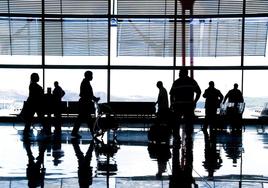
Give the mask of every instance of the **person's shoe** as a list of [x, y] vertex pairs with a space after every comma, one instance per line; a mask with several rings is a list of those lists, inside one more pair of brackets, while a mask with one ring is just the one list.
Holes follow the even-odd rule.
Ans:
[[79, 139], [79, 138], [83, 137], [77, 133], [71, 133], [71, 136]]

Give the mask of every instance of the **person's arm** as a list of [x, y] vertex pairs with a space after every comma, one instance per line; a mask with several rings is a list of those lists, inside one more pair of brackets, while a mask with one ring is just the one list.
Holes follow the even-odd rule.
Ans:
[[202, 96], [205, 98], [207, 98], [207, 90], [205, 90], [204, 94]]
[[196, 82], [196, 87], [195, 91], [196, 95], [195, 96], [194, 103], [196, 106], [198, 99], [199, 101], [199, 99], [201, 95], [201, 90], [198, 84]]

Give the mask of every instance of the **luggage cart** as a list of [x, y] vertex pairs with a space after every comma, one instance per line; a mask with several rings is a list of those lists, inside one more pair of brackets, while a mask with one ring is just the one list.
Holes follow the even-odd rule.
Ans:
[[94, 137], [98, 137], [101, 136], [101, 138], [104, 136], [105, 132], [109, 131], [113, 131], [113, 138], [116, 138], [116, 131], [118, 128], [118, 124], [116, 121], [116, 116], [112, 109], [111, 108], [107, 103], [100, 103], [102, 104], [95, 103], [96, 109], [96, 116], [93, 126]]

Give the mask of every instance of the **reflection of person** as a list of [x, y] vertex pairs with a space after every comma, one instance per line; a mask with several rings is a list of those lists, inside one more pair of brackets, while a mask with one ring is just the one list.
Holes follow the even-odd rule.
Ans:
[[210, 130], [210, 136], [207, 131], [204, 131], [205, 147], [204, 153], [205, 155], [205, 161], [203, 161], [203, 165], [206, 170], [207, 170], [209, 179], [210, 178], [213, 178], [214, 174], [215, 171], [219, 169], [222, 165], [222, 160], [220, 155], [220, 151], [216, 149], [216, 133], [214, 130]]
[[161, 125], [155, 125], [151, 126], [149, 131], [148, 134], [148, 139], [149, 143], [148, 144], [148, 149], [147, 147], [150, 157], [150, 158], [158, 160], [157, 161], [158, 167], [158, 171], [156, 175], [157, 178], [161, 178], [162, 176], [162, 172], [163, 174], [166, 170], [167, 163], [171, 156], [169, 141], [170, 141], [171, 131], [168, 126], [164, 126], [164, 124], [159, 124]]
[[43, 124], [43, 117], [44, 115], [42, 111], [43, 111], [43, 96], [44, 98], [43, 88], [38, 84], [39, 80], [39, 75], [36, 73], [32, 73], [30, 79], [29, 91], [29, 95], [27, 100], [25, 103], [25, 110], [24, 115], [25, 125], [23, 135], [26, 137], [30, 136], [30, 129], [33, 119], [35, 113], [37, 113], [39, 119], [40, 119], [42, 126]]
[[158, 87], [159, 91], [158, 97], [156, 103], [158, 105], [158, 109], [157, 113], [160, 118], [163, 116], [165, 116], [169, 109], [168, 96], [167, 92], [163, 85], [162, 81], [158, 81], [156, 85]]
[[64, 156], [64, 152], [61, 148], [61, 139], [54, 139], [52, 145], [52, 150], [53, 162], [54, 166], [58, 166], [58, 164], [59, 164], [63, 161], [60, 159]]
[[62, 108], [62, 98], [65, 94], [65, 92], [59, 85], [58, 81], [55, 81], [54, 84], [54, 89], [52, 95], [53, 93], [54, 104], [54, 108], [55, 124], [54, 122], [55, 129], [54, 134], [55, 132], [55, 136], [60, 136], [61, 134], [61, 114], [63, 109]]
[[228, 92], [225, 96], [223, 102], [224, 103], [228, 100], [229, 103], [234, 103], [235, 105], [235, 106], [239, 103], [244, 102], [244, 99], [242, 93], [238, 88], [238, 84], [236, 82], [234, 85], [234, 88], [228, 91]]
[[84, 74], [84, 78], [81, 83], [80, 88], [79, 110], [79, 114], [77, 120], [73, 128], [72, 133], [71, 135], [78, 138], [82, 138], [81, 137], [78, 133], [82, 121], [86, 121], [90, 129], [92, 134], [93, 134], [93, 126], [91, 121], [92, 121], [91, 117], [91, 113], [93, 113], [95, 109], [94, 106], [94, 102], [98, 102], [100, 98], [94, 96], [92, 87], [90, 83], [90, 82], [93, 78], [93, 73], [90, 71], [86, 71]]
[[206, 118], [205, 116], [206, 121], [204, 126], [203, 128], [204, 130], [207, 129], [208, 124], [212, 124], [215, 123], [216, 118], [217, 114], [217, 108], [219, 108], [221, 103], [223, 99], [223, 95], [222, 94], [219, 90], [214, 87], [214, 83], [215, 82], [211, 81], [209, 82], [209, 86], [205, 91], [203, 95], [204, 98], [206, 99], [205, 104], [205, 112]]
[[29, 188], [44, 187], [45, 170], [44, 163], [44, 155], [46, 148], [47, 144], [46, 141], [42, 142], [39, 143], [39, 154], [37, 158], [36, 156], [36, 162], [31, 149], [31, 145], [30, 140], [26, 139], [24, 141], [24, 146], [27, 153], [28, 159], [28, 163], [26, 171], [26, 175], [28, 180], [28, 184]]
[[191, 121], [193, 120], [194, 116], [194, 109], [196, 106], [196, 104], [200, 97], [201, 93], [200, 87], [196, 81], [188, 76], [188, 69], [184, 67], [180, 69], [179, 75], [179, 79], [175, 80], [171, 88], [170, 93], [171, 108], [174, 112], [176, 117], [177, 118], [181, 119], [183, 116], [183, 118], [186, 122], [190, 124], [186, 126], [186, 132], [188, 132], [187, 128], [188, 129], [191, 130], [191, 125]]
[[227, 134], [228, 138], [227, 140], [226, 138], [226, 142], [224, 146], [224, 149], [226, 153], [226, 155], [230, 160], [231, 158], [234, 166], [238, 165], [237, 164], [237, 161], [240, 157], [241, 159], [243, 146], [242, 139], [242, 130], [236, 129], [237, 130], [233, 130]]
[[79, 140], [73, 139], [72, 138], [72, 143], [78, 162], [78, 179], [80, 188], [88, 188], [91, 184], [92, 186], [92, 169], [91, 164], [92, 154], [94, 147], [94, 143], [93, 139], [90, 143], [90, 145], [85, 155], [83, 153], [80, 148], [78, 141]]
[[[171, 174], [169, 181], [169, 188], [176, 188], [180, 187], [187, 188], [198, 187], [192, 174], [193, 170], [193, 139], [191, 134], [189, 134], [190, 136], [181, 142], [176, 142], [176, 140], [173, 140], [172, 159], [172, 176]], [[184, 131], [186, 130], [181, 130]]]

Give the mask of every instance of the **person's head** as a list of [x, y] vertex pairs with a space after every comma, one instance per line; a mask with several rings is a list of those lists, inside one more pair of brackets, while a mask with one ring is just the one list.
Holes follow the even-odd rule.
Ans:
[[234, 89], [238, 89], [238, 84], [236, 82], [234, 85]]
[[90, 71], [86, 71], [84, 74], [85, 79], [90, 80], [88, 81], [92, 80], [93, 76], [93, 73]]
[[184, 78], [182, 77], [187, 77], [188, 75], [188, 69], [186, 67], [182, 67], [180, 70], [179, 75], [179, 77]]
[[209, 83], [209, 87], [214, 88], [214, 86], [215, 86], [213, 81], [210, 81]]
[[54, 84], [55, 87], [59, 86], [59, 85], [58, 81], [55, 81]]
[[164, 86], [163, 85], [162, 81], [158, 81], [156, 85], [159, 89], [160, 88]]
[[39, 75], [36, 73], [32, 73], [30, 77], [31, 81], [31, 82], [36, 83], [39, 81]]

